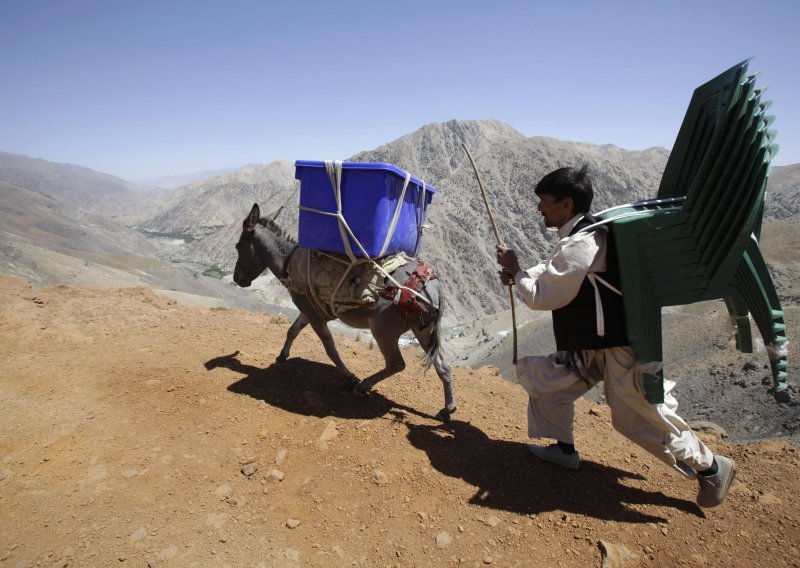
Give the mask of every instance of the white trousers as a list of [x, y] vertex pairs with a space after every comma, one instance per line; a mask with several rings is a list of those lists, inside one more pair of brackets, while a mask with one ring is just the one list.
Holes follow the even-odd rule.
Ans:
[[[687, 477], [694, 477], [694, 473], [711, 467], [714, 455], [676, 412], [678, 404], [671, 392], [675, 382], [664, 380], [664, 404], [651, 404], [645, 398], [642, 382], [643, 366], [637, 365], [632, 347], [616, 347], [612, 348], [581, 352], [589, 375], [595, 374], [595, 380], [603, 380], [606, 401], [611, 411], [613, 425], [616, 430]], [[530, 356], [519, 359], [516, 365], [518, 380], [529, 395], [528, 416], [528, 435], [533, 438], [551, 438], [566, 443], [573, 443], [574, 402], [590, 388], [589, 383], [560, 361], [559, 353], [546, 356]]]

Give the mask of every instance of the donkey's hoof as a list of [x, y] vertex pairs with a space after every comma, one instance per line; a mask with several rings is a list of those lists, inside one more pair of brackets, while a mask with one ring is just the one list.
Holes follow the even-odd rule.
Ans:
[[276, 359], [276, 364], [281, 365], [287, 362], [288, 359], [289, 358], [283, 355], [279, 355]]
[[352, 390], [352, 394], [357, 397], [367, 397], [369, 394], [369, 390], [364, 387], [361, 383], [354, 385]]
[[446, 407], [441, 409], [437, 414], [436, 418], [444, 423], [449, 423], [450, 421], [451, 414], [456, 411], [456, 407], [454, 405], [451, 409]]

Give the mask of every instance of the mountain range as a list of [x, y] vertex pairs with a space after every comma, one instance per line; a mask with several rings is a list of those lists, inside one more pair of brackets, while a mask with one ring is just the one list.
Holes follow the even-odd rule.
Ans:
[[[654, 195], [668, 152], [660, 147], [636, 153], [615, 147], [566, 142], [550, 138], [527, 138], [506, 124], [496, 121], [453, 121], [427, 126], [374, 150], [346, 158], [350, 161], [392, 163], [438, 189], [428, 216], [429, 228], [424, 235], [421, 256], [435, 267], [451, 292], [448, 297], [452, 321], [464, 321], [509, 307], [506, 299], [495, 293], [494, 238], [473, 171], [461, 145], [466, 144], [476, 158], [485, 185], [489, 188], [501, 234], [507, 242], [516, 244], [522, 256], [532, 262], [543, 255], [550, 245], [541, 228], [531, 190], [537, 179], [550, 170], [563, 165], [588, 163], [599, 188], [597, 203], [601, 207]], [[299, 188], [291, 162], [277, 162], [261, 167], [181, 187], [158, 207], [135, 219], [137, 228], [150, 234], [169, 235], [189, 241], [186, 246], [174, 252], [172, 258], [184, 262], [213, 264], [223, 271], [231, 272], [235, 259], [233, 244], [238, 237], [241, 221], [252, 203], [258, 202], [264, 211], [271, 211], [285, 205], [278, 222], [291, 233], [297, 234]]]
[[[24, 269], [26, 264], [36, 264], [45, 275], [41, 280], [58, 280], [57, 269], [43, 269], [51, 261], [36, 261], [31, 247], [58, 251], [65, 258], [72, 254], [82, 263], [108, 264], [129, 274], [131, 281], [141, 277], [141, 262], [130, 259], [143, 257], [170, 267], [188, 266], [199, 272], [211, 268], [222, 274], [231, 272], [235, 259], [234, 247], [243, 219], [252, 204], [258, 202], [265, 213], [283, 207], [278, 222], [293, 235], [297, 233], [299, 190], [292, 161], [277, 161], [186, 184], [166, 194], [84, 168], [0, 153], [0, 189], [3, 193], [2, 213], [6, 236], [0, 251], [1, 270], [31, 278], [36, 269]], [[532, 188], [545, 173], [562, 166], [587, 164], [595, 186], [594, 210], [654, 196], [670, 152], [660, 147], [633, 152], [618, 147], [525, 136], [506, 124], [495, 120], [453, 121], [431, 124], [377, 148], [342, 158], [349, 161], [384, 162], [396, 165], [436, 188], [420, 256], [434, 266], [448, 289], [449, 324], [462, 323], [509, 309], [508, 297], [498, 289], [494, 258], [495, 239], [472, 168], [461, 145], [466, 145], [476, 160], [502, 240], [517, 249], [523, 264], [534, 265], [552, 247], [552, 235], [543, 229]], [[800, 165], [773, 168], [768, 188], [767, 219], [791, 225], [800, 210]], [[259, 297], [277, 305], [289, 302], [279, 283], [263, 277], [263, 285], [255, 288]], [[104, 253], [88, 259], [83, 249]], [[28, 257], [20, 252], [22, 241], [27, 242]], [[18, 243], [15, 250], [9, 250], [9, 241]], [[163, 288], [173, 287], [169, 281], [160, 283]], [[300, 160], [321, 158], [300, 155]]]

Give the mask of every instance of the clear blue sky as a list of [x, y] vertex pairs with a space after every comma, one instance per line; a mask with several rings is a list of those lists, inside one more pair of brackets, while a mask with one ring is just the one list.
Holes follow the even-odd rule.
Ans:
[[750, 69], [761, 72], [760, 85], [768, 85], [781, 150], [774, 164], [800, 163], [800, 1], [730, 1], [451, 0], [226, 1], [185, 0], [0, 0], [0, 150], [52, 161], [74, 163], [129, 179], [197, 171], [278, 160], [343, 158], [391, 141], [430, 123], [458, 119], [499, 119], [526, 135], [611, 144], [630, 149], [672, 145], [694, 88], [741, 60], [754, 56]]

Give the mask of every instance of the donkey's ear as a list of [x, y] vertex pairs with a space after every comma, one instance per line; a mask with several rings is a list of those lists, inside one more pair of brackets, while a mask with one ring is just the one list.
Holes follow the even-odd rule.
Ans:
[[247, 220], [245, 224], [245, 228], [249, 230], [254, 230], [260, 218], [260, 209], [257, 203], [253, 205]]
[[267, 217], [274, 222], [282, 211], [283, 207], [284, 206], [281, 206], [274, 212]]

